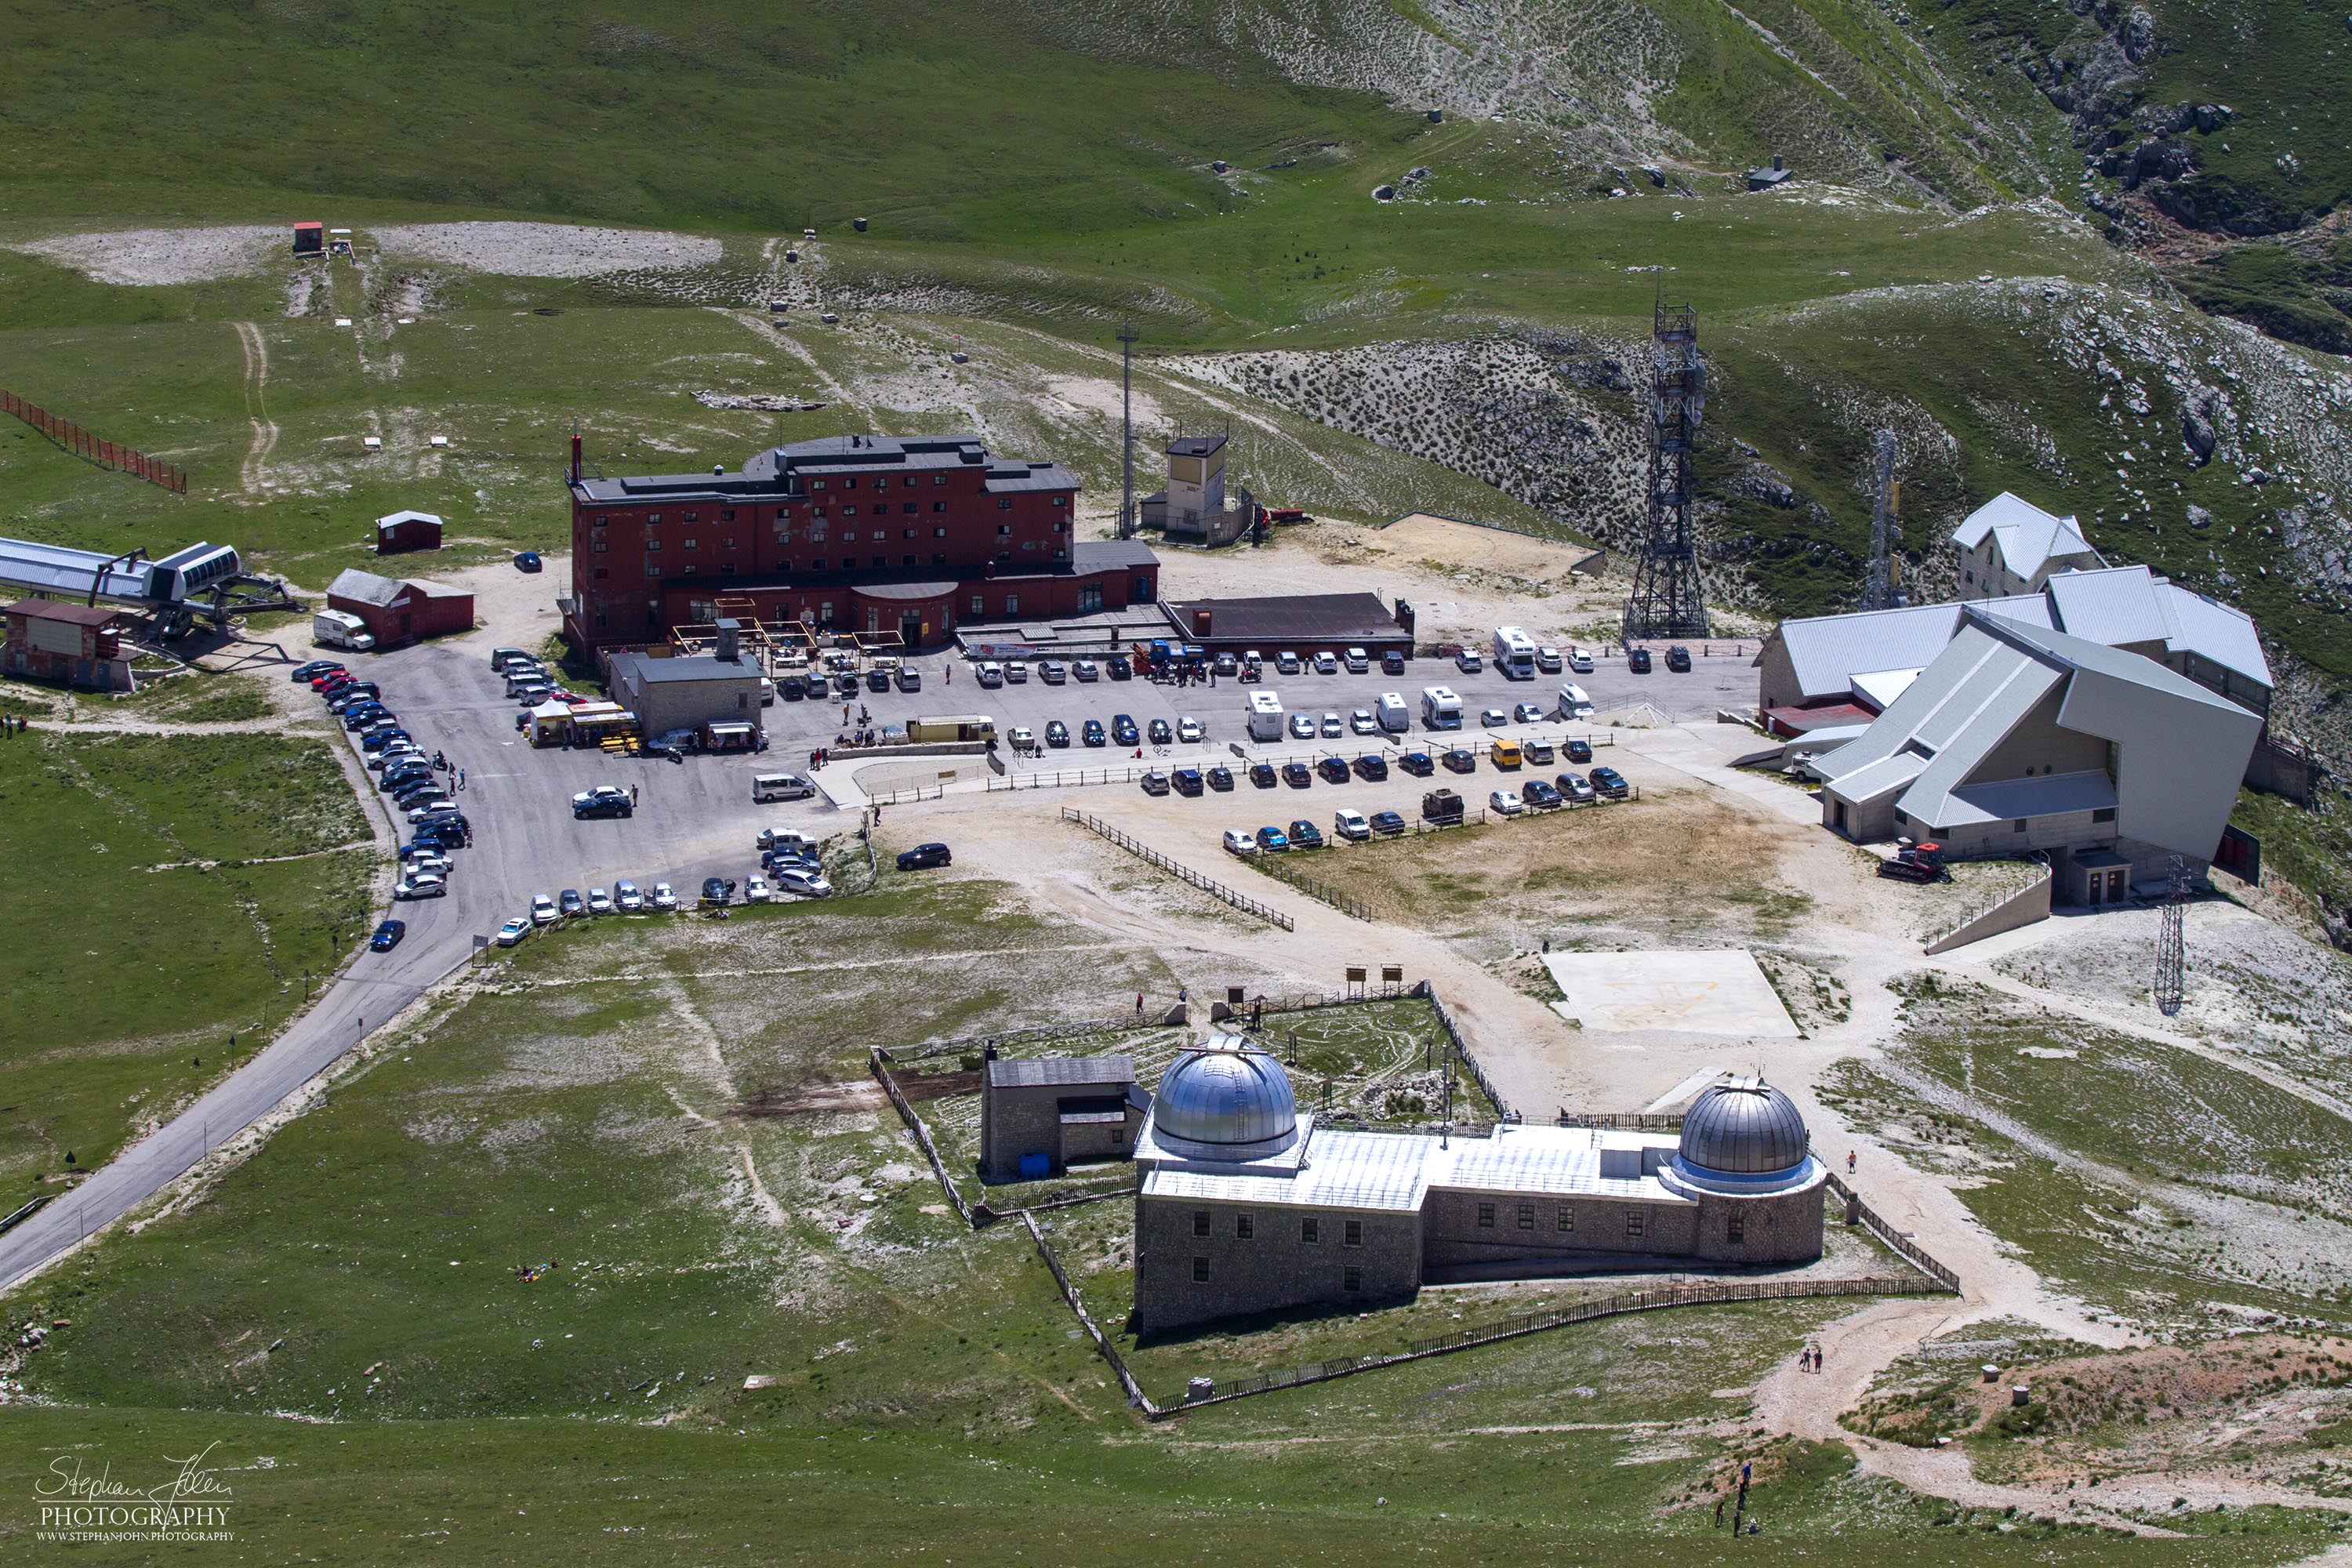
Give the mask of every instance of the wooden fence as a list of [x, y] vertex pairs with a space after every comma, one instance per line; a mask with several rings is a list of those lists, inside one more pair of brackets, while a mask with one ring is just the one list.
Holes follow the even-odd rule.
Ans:
[[147, 456], [131, 447], [99, 437], [78, 424], [57, 416], [1, 388], [0, 411], [37, 429], [70, 452], [149, 481], [175, 494], [185, 494], [188, 478], [182, 469]]
[[1850, 1214], [1880, 1240], [1945, 1289], [1958, 1294], [1961, 1290], [1959, 1277], [1896, 1229], [1861, 1199], [1856, 1190], [1832, 1172], [1828, 1178], [1828, 1187], [1846, 1204]]
[[1295, 930], [1294, 919], [1282, 911], [1172, 860], [1146, 845], [1086, 812], [1066, 805], [1060, 810], [1062, 819], [1077, 823], [1139, 858], [1238, 910], [1287, 931]]
[[937, 1180], [969, 1227], [978, 1229], [980, 1222], [950, 1177], [925, 1124], [900, 1090], [887, 1068], [886, 1053], [876, 1050], [869, 1052], [869, 1068], [886, 1092], [927, 1157]]
[[1493, 1104], [1499, 1118], [1505, 1121], [1514, 1120], [1514, 1114], [1471, 1052], [1451, 1016], [1451, 1013], [1430, 983], [1424, 980], [1414, 990], [1427, 999], [1455, 1054], [1468, 1074]]

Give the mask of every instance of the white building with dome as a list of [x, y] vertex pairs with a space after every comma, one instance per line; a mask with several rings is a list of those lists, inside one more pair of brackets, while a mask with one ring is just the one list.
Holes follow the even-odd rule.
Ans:
[[1825, 1166], [1811, 1154], [1802, 1118], [1784, 1093], [1755, 1079], [1710, 1087], [1693, 1106], [1678, 1135], [1505, 1124], [1475, 1138], [1326, 1129], [1297, 1107], [1287, 1076], [1275, 1057], [1230, 1036], [1182, 1055], [1164, 1074], [1136, 1143], [1135, 1328], [1148, 1333], [1245, 1313], [1409, 1298], [1425, 1280], [1544, 1276], [1635, 1268], [1802, 1264], [1822, 1255]]

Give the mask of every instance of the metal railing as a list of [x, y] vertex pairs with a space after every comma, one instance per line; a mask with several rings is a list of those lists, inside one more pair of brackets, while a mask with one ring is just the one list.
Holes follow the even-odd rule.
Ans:
[[1140, 1018], [1122, 1016], [1021, 1028], [935, 1042], [907, 1049], [880, 1049], [879, 1054], [884, 1061], [916, 1061], [948, 1054], [983, 1054], [990, 1046], [1001, 1048], [1014, 1043], [1044, 1043], [1077, 1036], [1129, 1032], [1150, 1026]]
[[1076, 822], [1143, 860], [1240, 910], [1288, 931], [1296, 929], [1294, 919], [1277, 909], [1184, 866], [1087, 813], [1064, 805], [1059, 811], [1063, 820]]
[[1959, 1277], [1896, 1229], [1862, 1199], [1856, 1190], [1832, 1171], [1828, 1179], [1828, 1187], [1847, 1205], [1850, 1215], [1881, 1241], [1945, 1289], [1958, 1294], [1962, 1290]]
[[[2018, 899], [2031, 894], [2054, 879], [2054, 869], [2048, 851], [2036, 850], [2021, 858], [2023, 863], [2039, 867], [2039, 875], [1976, 908], [1945, 929], [1929, 937], [1924, 945], [1929, 952], [1969, 925]], [[2006, 856], [1987, 856], [1979, 858], [1952, 857], [1956, 859], [1971, 858], [1976, 863], [2011, 858]]]
[[1680, 1113], [1599, 1113], [1571, 1112], [1562, 1109], [1555, 1119], [1555, 1125], [1565, 1128], [1654, 1132], [1679, 1132], [1685, 1119]]
[[1602, 1318], [1678, 1307], [1818, 1297], [1937, 1294], [1942, 1290], [1937, 1284], [1909, 1275], [1843, 1279], [1707, 1282], [1669, 1285], [1599, 1298], [1551, 1312], [1528, 1313], [1412, 1342], [1405, 1351], [1339, 1358], [1253, 1375], [1173, 1407], [1147, 1409], [1147, 1417], [1157, 1420], [1208, 1405], [1342, 1377]]
[[1007, 773], [1000, 777], [984, 780], [984, 790], [989, 792], [1135, 782], [1152, 770], [1165, 773], [1171, 771], [1162, 763], [1144, 763], [1113, 768], [1055, 770], [1049, 773], [1034, 770]]
[[70, 452], [138, 477], [178, 495], [187, 491], [187, 477], [182, 469], [151, 458], [129, 447], [99, 437], [85, 428], [5, 390], [0, 390], [0, 412], [12, 416], [54, 439]]

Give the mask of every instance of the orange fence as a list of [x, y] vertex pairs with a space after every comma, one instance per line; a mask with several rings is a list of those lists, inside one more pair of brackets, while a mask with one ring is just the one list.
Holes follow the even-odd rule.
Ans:
[[16, 417], [39, 430], [76, 454], [133, 475], [179, 495], [187, 492], [187, 478], [184, 470], [151, 458], [129, 447], [98, 437], [76, 423], [62, 418], [5, 390], [0, 390], [0, 412]]

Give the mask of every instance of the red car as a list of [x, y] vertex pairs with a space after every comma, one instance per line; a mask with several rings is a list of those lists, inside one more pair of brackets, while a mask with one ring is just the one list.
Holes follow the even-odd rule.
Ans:
[[331, 695], [342, 685], [351, 684], [354, 679], [348, 670], [335, 670], [321, 675], [313, 679], [310, 683], [311, 689], [317, 693]]

